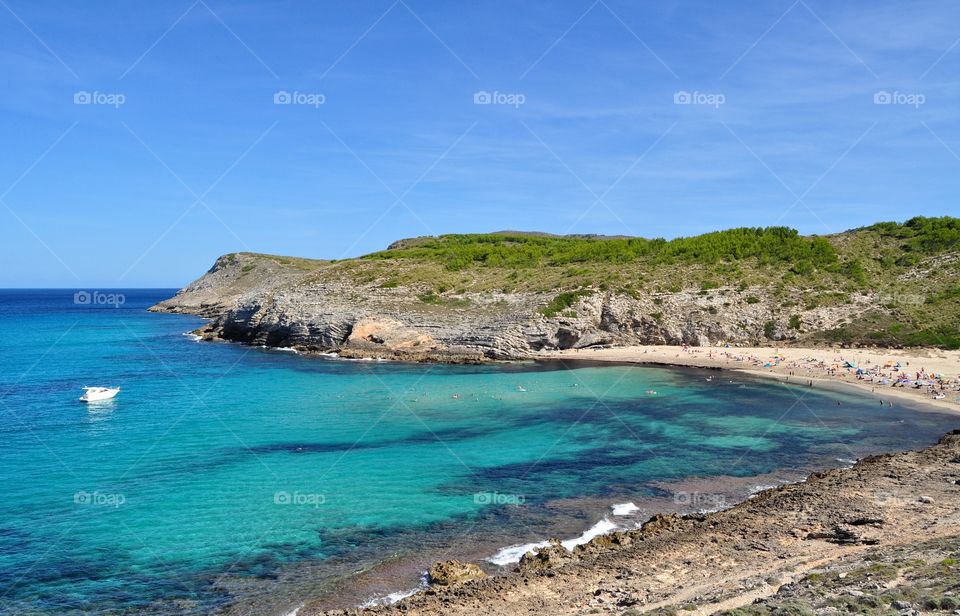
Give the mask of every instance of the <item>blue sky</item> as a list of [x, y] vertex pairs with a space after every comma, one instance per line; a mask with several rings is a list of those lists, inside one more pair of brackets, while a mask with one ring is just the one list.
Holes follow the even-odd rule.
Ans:
[[[359, 255], [406, 236], [513, 229], [673, 237], [735, 226], [789, 225], [809, 234], [835, 232], [881, 220], [902, 220], [915, 215], [960, 215], [960, 85], [960, 6], [954, 2], [844, 2], [773, 0], [762, 2], [491, 1], [228, 2], [220, 0], [91, 2], [1, 0], [0, 5], [0, 139], [0, 287], [181, 286], [207, 269], [219, 254], [242, 250], [330, 258]], [[476, 104], [477, 92], [489, 92], [490, 104]]]

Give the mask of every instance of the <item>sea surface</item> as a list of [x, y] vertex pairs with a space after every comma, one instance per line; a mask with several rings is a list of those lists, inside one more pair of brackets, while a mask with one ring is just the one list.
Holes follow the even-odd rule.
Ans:
[[[614, 365], [527, 363], [480, 366], [444, 366], [300, 357], [293, 353], [219, 343], [201, 343], [184, 334], [202, 324], [196, 317], [147, 313], [146, 308], [174, 291], [140, 289], [78, 294], [71, 290], [1, 290], [0, 299], [0, 614], [126, 614], [289, 613], [305, 599], [340, 592], [338, 601], [365, 602], [375, 596], [343, 597], [351, 576], [393, 566], [428, 550], [431, 556], [495, 555], [506, 546], [638, 523], [649, 513], [624, 505], [670, 494], [663, 486], [695, 478], [748, 478], [845, 465], [868, 453], [924, 447], [958, 424], [955, 416], [880, 405], [875, 398], [763, 381], [728, 372]], [[122, 393], [111, 402], [87, 405], [77, 401], [83, 385], [119, 385]], [[386, 580], [383, 591], [416, 587], [419, 569]], [[707, 510], [723, 500], [699, 493], [682, 495], [680, 503]]]

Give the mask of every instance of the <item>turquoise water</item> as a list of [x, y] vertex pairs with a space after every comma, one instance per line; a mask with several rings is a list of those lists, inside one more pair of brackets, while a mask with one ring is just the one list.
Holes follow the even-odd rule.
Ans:
[[[146, 313], [145, 308], [173, 291], [126, 290], [121, 306], [74, 304], [73, 291], [0, 291], [0, 482], [6, 493], [0, 501], [0, 613], [208, 613], [244, 602], [255, 606], [265, 587], [295, 603], [315, 588], [301, 581], [285, 587], [284, 572], [306, 565], [315, 579], [336, 563], [360, 568], [430, 537], [442, 542], [479, 529], [495, 543], [498, 529], [515, 536], [520, 525], [532, 541], [551, 533], [549, 506], [559, 499], [619, 499], [654, 492], [653, 481], [717, 475], [753, 476], [784, 468], [838, 466], [837, 459], [928, 444], [958, 423], [951, 416], [880, 406], [875, 400], [695, 370], [577, 365], [432, 366], [314, 359], [227, 344], [197, 343], [183, 333], [200, 325], [199, 318]], [[87, 406], [76, 401], [82, 385], [121, 385], [122, 393], [112, 402]], [[585, 529], [603, 513], [582, 520]]]

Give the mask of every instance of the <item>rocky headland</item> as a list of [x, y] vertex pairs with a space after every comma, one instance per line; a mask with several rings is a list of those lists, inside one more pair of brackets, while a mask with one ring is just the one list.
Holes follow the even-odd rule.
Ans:
[[210, 322], [195, 333], [206, 339], [297, 349], [302, 352], [421, 361], [471, 362], [530, 358], [544, 351], [632, 345], [691, 345], [838, 344], [902, 346], [908, 344], [952, 347], [960, 343], [954, 313], [960, 313], [960, 255], [952, 239], [933, 246], [919, 240], [944, 227], [960, 236], [959, 219], [921, 219], [921, 223], [852, 231], [825, 238], [800, 236], [782, 228], [734, 230], [670, 241], [629, 238], [562, 237], [511, 233], [404, 240], [379, 253], [341, 261], [323, 261], [247, 253], [223, 255], [206, 274], [151, 310], [206, 316]]

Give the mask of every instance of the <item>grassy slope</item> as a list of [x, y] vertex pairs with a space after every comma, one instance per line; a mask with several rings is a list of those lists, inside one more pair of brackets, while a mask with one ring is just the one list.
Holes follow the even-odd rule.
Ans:
[[960, 218], [918, 218], [902, 223], [882, 223], [826, 237], [802, 236], [787, 228], [737, 229], [672, 240], [633, 238], [563, 237], [512, 232], [418, 238], [400, 241], [390, 249], [355, 259], [334, 262], [261, 256], [307, 272], [301, 284], [320, 279], [347, 279], [359, 285], [412, 288], [423, 303], [462, 307], [469, 301], [465, 294], [491, 291], [547, 293], [554, 298], [541, 311], [550, 316], [561, 313], [581, 294], [606, 291], [635, 295], [675, 293], [684, 290], [723, 295], [734, 289], [777, 300], [787, 314], [821, 305], [846, 303], [852, 292], [878, 293], [883, 297], [876, 309], [838, 330], [810, 335], [818, 341], [960, 347]]

